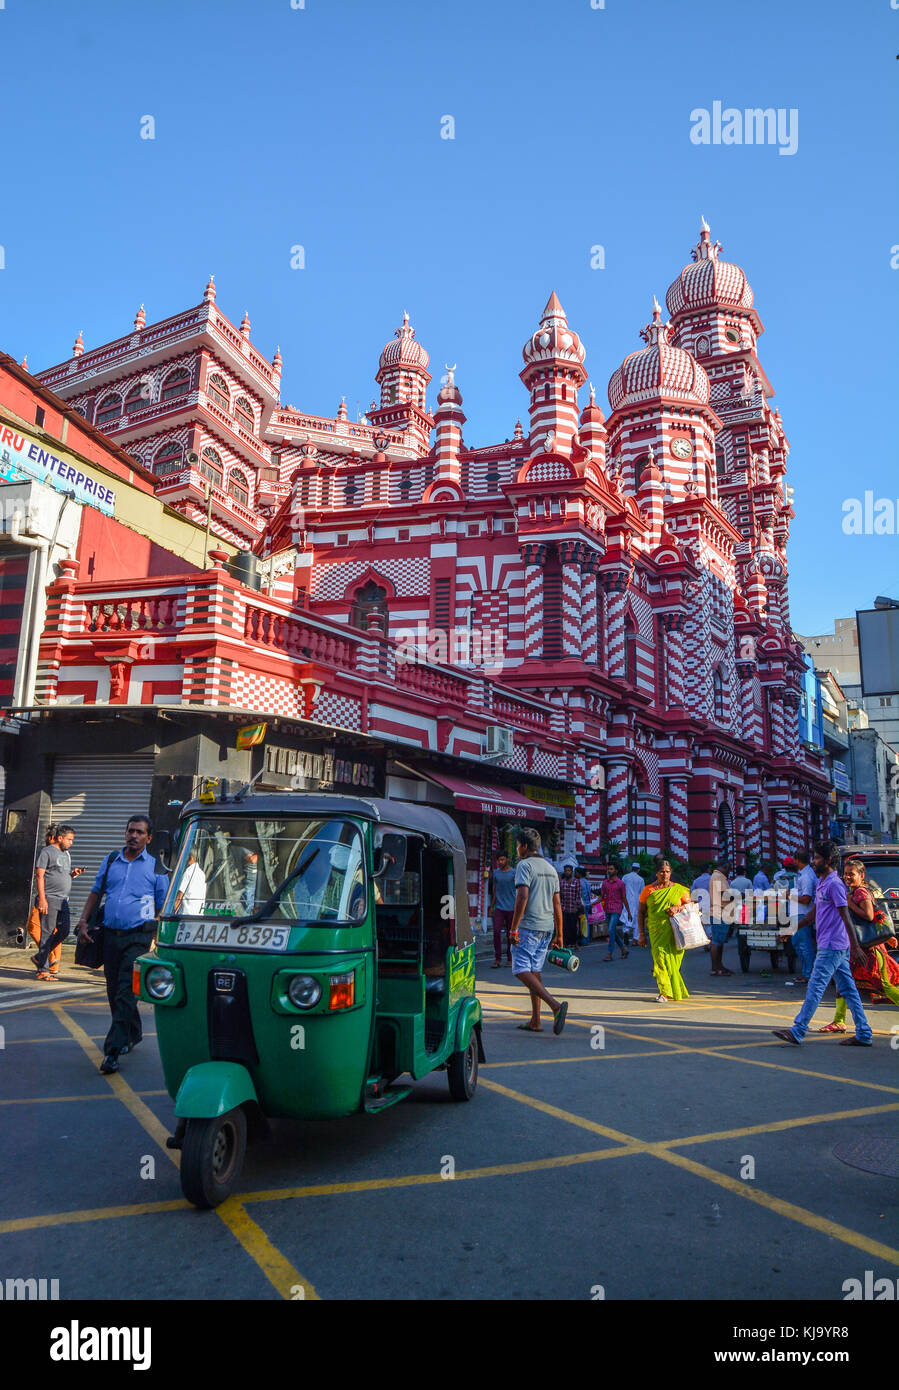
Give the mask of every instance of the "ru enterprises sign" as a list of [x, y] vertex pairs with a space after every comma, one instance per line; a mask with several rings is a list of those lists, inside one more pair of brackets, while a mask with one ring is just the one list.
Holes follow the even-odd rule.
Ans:
[[115, 507], [115, 492], [98, 478], [46, 449], [25, 435], [5, 426], [0, 432], [0, 482], [18, 482], [32, 480], [49, 485], [61, 493], [74, 492], [76, 502], [96, 508], [106, 515], [113, 516]]

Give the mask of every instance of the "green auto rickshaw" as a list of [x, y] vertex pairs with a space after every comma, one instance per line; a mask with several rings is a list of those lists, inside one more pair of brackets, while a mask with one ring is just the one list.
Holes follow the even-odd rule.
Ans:
[[134, 992], [155, 1006], [157, 1036], [167, 1089], [175, 1101], [177, 1128], [168, 1145], [181, 1150], [182, 1191], [197, 1207], [215, 1207], [231, 1193], [241, 1170], [247, 1139], [265, 1131], [267, 1117], [327, 1118], [382, 1110], [409, 1094], [411, 1086], [391, 1084], [404, 1072], [416, 1079], [445, 1068], [452, 1099], [467, 1102], [475, 1093], [479, 1061], [484, 1061], [481, 1006], [475, 995], [474, 941], [468, 915], [464, 845], [459, 829], [444, 811], [422, 805], [321, 793], [243, 791], [231, 800], [193, 801], [183, 809], [177, 856], [153, 951], [135, 962]]

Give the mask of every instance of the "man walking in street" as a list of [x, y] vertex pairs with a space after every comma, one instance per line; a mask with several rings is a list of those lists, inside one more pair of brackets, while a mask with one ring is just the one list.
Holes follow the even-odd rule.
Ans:
[[623, 875], [622, 880], [626, 893], [629, 926], [628, 931], [629, 945], [634, 944], [639, 916], [639, 910], [640, 896], [646, 885], [643, 877], [639, 870], [639, 863], [633, 862], [629, 872]]
[[855, 1037], [841, 1040], [840, 1046], [872, 1046], [873, 1032], [865, 1014], [850, 966], [850, 960], [858, 964], [865, 964], [865, 954], [860, 945], [849, 913], [846, 886], [831, 866], [835, 851], [832, 841], [824, 841], [815, 845], [812, 858], [817, 883], [812, 913], [817, 933], [817, 951], [803, 1004], [790, 1029], [772, 1030], [777, 1037], [788, 1043], [799, 1045], [831, 979], [835, 980], [838, 991], [846, 1001], [856, 1026]]
[[507, 963], [511, 964], [512, 956], [509, 935], [511, 928], [515, 902], [515, 871], [511, 868], [508, 855], [501, 851], [496, 858], [496, 865], [491, 875], [489, 887], [490, 896], [489, 909], [493, 923], [493, 939], [495, 959], [493, 968], [501, 968], [503, 961], [503, 939], [505, 935]]
[[723, 949], [735, 920], [735, 915], [739, 913], [739, 903], [734, 901], [726, 875], [718, 864], [714, 863], [711, 867], [708, 892], [709, 914], [710, 957], [711, 975], [717, 977], [731, 976], [733, 972], [723, 966]]
[[608, 954], [602, 959], [607, 962], [612, 961], [615, 945], [619, 946], [622, 958], [627, 958], [628, 951], [623, 941], [618, 939], [618, 929], [622, 916], [628, 912], [626, 887], [618, 874], [617, 866], [613, 863], [609, 867], [601, 892], [602, 903], [608, 926]]
[[570, 862], [564, 866], [559, 886], [563, 926], [563, 946], [579, 951], [579, 932], [578, 921], [582, 906], [582, 899], [580, 885], [574, 874], [574, 866]]
[[78, 924], [79, 940], [91, 941], [90, 919], [99, 902], [103, 899], [103, 961], [111, 1019], [111, 1024], [104, 1043], [104, 1057], [99, 1069], [104, 1075], [118, 1071], [120, 1056], [132, 1050], [141, 1041], [142, 1033], [137, 1000], [132, 992], [132, 969], [135, 959], [149, 949], [155, 934], [155, 921], [162, 906], [168, 886], [168, 876], [156, 871], [155, 859], [146, 849], [152, 836], [152, 824], [146, 815], [136, 815], [127, 822], [124, 848], [107, 856], [98, 873]]
[[36, 903], [40, 925], [40, 938], [37, 952], [31, 958], [37, 969], [37, 979], [43, 981], [58, 981], [58, 969], [47, 968], [51, 955], [70, 933], [68, 900], [72, 880], [84, 872], [83, 868], [72, 869], [70, 851], [76, 834], [72, 825], [59, 825], [53, 838], [38, 854], [35, 871], [36, 887]]
[[799, 961], [800, 974], [796, 982], [808, 983], [815, 960], [815, 932], [812, 924], [815, 920], [815, 902], [817, 887], [816, 873], [809, 863], [809, 856], [806, 850], [800, 848], [793, 857], [799, 869], [796, 879], [795, 890], [797, 896], [799, 914], [797, 928], [793, 936], [793, 947]]
[[568, 1004], [555, 999], [543, 986], [541, 974], [552, 938], [556, 947], [561, 947], [563, 940], [563, 924], [559, 877], [554, 867], [540, 854], [541, 840], [537, 831], [523, 827], [516, 835], [519, 859], [515, 873], [516, 895], [510, 938], [513, 944], [513, 973], [528, 989], [531, 999], [531, 1020], [518, 1026], [521, 1030], [542, 1031], [540, 1016], [541, 1002], [546, 1003], [554, 1015], [553, 1033], [560, 1034], [564, 1027]]

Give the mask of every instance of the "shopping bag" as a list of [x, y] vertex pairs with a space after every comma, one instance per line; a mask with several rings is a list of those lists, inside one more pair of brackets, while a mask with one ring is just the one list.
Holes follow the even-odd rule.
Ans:
[[677, 948], [681, 950], [693, 949], [708, 944], [709, 939], [706, 934], [702, 922], [701, 914], [698, 904], [689, 901], [671, 916], [671, 925]]
[[578, 921], [578, 929], [580, 940], [587, 940], [589, 937], [589, 929], [586, 914], [582, 912], [579, 916]]

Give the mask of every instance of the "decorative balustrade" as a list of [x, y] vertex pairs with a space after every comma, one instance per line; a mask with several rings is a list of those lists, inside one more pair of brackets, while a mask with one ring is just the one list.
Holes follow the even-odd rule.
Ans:
[[85, 597], [83, 601], [84, 622], [82, 630], [95, 635], [104, 635], [139, 632], [150, 634], [168, 634], [176, 631], [179, 624], [179, 604], [183, 596], [176, 593], [163, 595], [135, 595], [111, 599]]
[[297, 661], [313, 661], [340, 669], [353, 670], [355, 665], [354, 644], [350, 639], [315, 628], [290, 615], [247, 604], [244, 632], [246, 641], [260, 647], [278, 649]]
[[461, 678], [431, 665], [403, 662], [396, 662], [395, 681], [397, 686], [427, 697], [463, 706], [467, 703], [469, 683]]
[[549, 731], [549, 711], [544, 711], [517, 700], [507, 698], [494, 692], [490, 713], [496, 723], [508, 723], [528, 727], [545, 733]]

